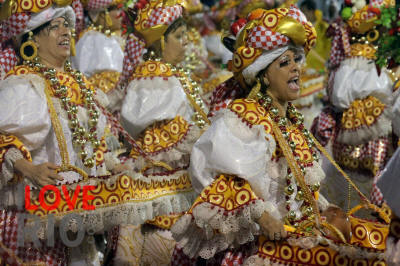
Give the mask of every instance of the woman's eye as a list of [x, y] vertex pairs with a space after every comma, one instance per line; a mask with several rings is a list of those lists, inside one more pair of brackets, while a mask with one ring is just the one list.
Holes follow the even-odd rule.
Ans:
[[295, 62], [298, 63], [302, 61], [302, 56], [299, 56], [295, 58]]
[[280, 62], [280, 67], [285, 67], [289, 65], [289, 61], [287, 60]]

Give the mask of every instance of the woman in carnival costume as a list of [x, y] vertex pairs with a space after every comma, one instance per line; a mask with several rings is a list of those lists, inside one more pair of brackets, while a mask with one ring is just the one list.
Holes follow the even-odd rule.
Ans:
[[[366, 241], [361, 244], [369, 248], [355, 246], [364, 236], [350, 234], [359, 219], [348, 217], [337, 207], [329, 204], [318, 192], [325, 175], [319, 163], [319, 155], [316, 148], [323, 150], [303, 124], [303, 118], [290, 102], [298, 98], [300, 90], [300, 68], [305, 54], [315, 43], [316, 35], [313, 27], [297, 7], [268, 10], [258, 9], [249, 14], [246, 23], [236, 36], [231, 68], [235, 74], [234, 79], [226, 82], [236, 94], [234, 98], [229, 99], [233, 93], [227, 93], [227, 106], [216, 113], [209, 128], [199, 139], [193, 147], [190, 168], [193, 186], [200, 195], [187, 213], [176, 222], [171, 230], [178, 244], [172, 259], [172, 265], [192, 265], [197, 258], [210, 265], [228, 265], [236, 263], [247, 265], [333, 265], [347, 265], [359, 261], [363, 263], [382, 263], [386, 227], [378, 233], [380, 240], [372, 244]], [[369, 202], [364, 195], [360, 195], [364, 201]], [[387, 222], [388, 217], [380, 212]], [[372, 204], [368, 206], [377, 210]], [[351, 180], [346, 176], [351, 185]]]
[[[324, 108], [313, 124], [312, 130], [318, 140], [324, 145], [331, 145], [333, 155], [338, 164], [351, 171], [351, 175], [364, 193], [370, 193], [373, 179], [383, 168], [393, 152], [392, 139], [392, 116], [391, 105], [393, 77], [386, 68], [378, 69], [375, 64], [377, 44], [381, 36], [376, 23], [381, 13], [379, 7], [386, 6], [393, 6], [396, 1], [382, 0], [372, 1], [367, 5], [355, 5], [351, 7], [345, 7], [342, 11], [342, 20], [334, 22], [329, 30], [332, 37], [332, 47], [329, 65], [330, 71], [327, 91], [330, 104]], [[336, 189], [334, 184], [338, 180], [334, 177], [337, 173], [327, 168], [331, 177], [327, 182], [331, 183], [329, 191], [325, 193], [328, 198], [339, 198], [341, 191]], [[373, 194], [372, 199], [376, 202]]]
[[85, 2], [85, 9], [87, 10], [91, 25], [81, 33], [76, 46], [76, 55], [72, 59], [72, 66], [80, 71], [86, 76], [96, 89], [100, 89], [107, 94], [109, 102], [108, 108], [113, 111], [120, 108], [121, 103], [122, 93], [117, 86], [123, 67], [125, 39], [122, 35], [122, 22], [123, 18], [122, 1], [104, 1], [93, 0]]
[[[105, 139], [108, 124], [115, 126], [125, 135], [139, 155], [135, 163], [140, 164], [147, 162], [158, 165], [145, 154], [106, 110], [94, 89], [82, 73], [73, 69], [67, 60], [72, 45], [71, 33], [75, 20], [73, 9], [66, 3], [54, 4], [50, 1], [40, 3], [28, 1], [8, 1], [1, 13], [8, 12], [6, 17], [2, 22], [2, 38], [14, 38], [24, 63], [11, 69], [0, 83], [0, 107], [2, 114], [0, 121], [0, 156], [1, 204], [1, 235], [10, 236], [19, 228], [15, 210], [18, 200], [17, 187], [19, 183], [30, 187], [31, 204], [38, 207], [23, 211], [42, 217], [43, 226], [47, 225], [49, 215], [54, 214], [56, 227], [67, 214], [77, 214], [83, 219], [79, 224], [73, 223], [67, 224], [70, 231], [84, 230], [88, 235], [98, 232], [102, 232], [120, 224], [140, 224], [159, 215], [168, 214], [173, 211], [181, 211], [190, 204], [190, 183], [183, 180], [175, 185], [173, 194], [170, 190], [172, 185], [152, 180], [151, 182], [132, 171], [130, 175], [119, 174], [121, 162], [107, 146]], [[55, 250], [43, 248], [37, 249], [27, 242], [25, 248], [16, 248], [16, 237], [6, 237], [1, 239], [1, 258], [7, 258], [7, 263], [30, 264], [64, 265], [68, 263], [68, 249], [58, 240]], [[39, 189], [46, 185], [56, 185], [61, 194], [64, 195], [62, 185], [66, 185], [67, 191], [76, 200], [72, 207], [66, 197], [50, 191], [44, 195], [42, 200], [50, 207], [56, 200], [58, 204], [53, 208], [47, 208], [38, 202]], [[81, 193], [75, 191], [80, 187], [81, 191], [85, 185], [95, 186], [86, 194], [91, 198], [87, 204], [95, 206], [95, 210], [87, 210]], [[82, 251], [84, 258], [91, 260], [93, 254], [82, 248], [77, 248], [72, 251], [70, 260], [74, 261], [75, 251]], [[173, 201], [177, 207], [175, 194], [180, 192], [185, 196], [180, 195], [179, 202], [183, 202], [184, 207], [170, 210]], [[47, 238], [41, 229], [39, 236], [42, 240]], [[80, 247], [89, 248], [90, 245], [85, 244]]]
[[[144, 174], [157, 172], [157, 177], [147, 179], [162, 182], [170, 185], [169, 192], [175, 196], [175, 201], [168, 208], [173, 215], [157, 217], [148, 221], [142, 226], [132, 226], [126, 225], [120, 226], [118, 237], [115, 244], [114, 259], [115, 265], [161, 265], [168, 264], [175, 245], [169, 230], [171, 226], [180, 215], [190, 207], [184, 195], [175, 189], [176, 184], [186, 184], [190, 196], [194, 194], [187, 171], [192, 147], [194, 143], [208, 124], [207, 109], [201, 98], [201, 88], [188, 76], [189, 72], [175, 67], [184, 59], [186, 46], [188, 42], [186, 35], [186, 25], [182, 17], [185, 2], [176, 1], [166, 1], [153, 0], [138, 2], [135, 7], [136, 11], [136, 18], [134, 23], [136, 39], [128, 37], [128, 42], [132, 42], [126, 49], [126, 62], [130, 62], [129, 67], [123, 67], [129, 71], [137, 60], [136, 56], [146, 46], [147, 52], [143, 57], [145, 61], [134, 67], [127, 82], [126, 93], [121, 110], [121, 117], [124, 126], [133, 137], [138, 138], [139, 144], [143, 150], [151, 159], [167, 163], [171, 169], [162, 169], [154, 166], [144, 170]], [[131, 152], [130, 157], [134, 159], [138, 156], [137, 152]], [[184, 202], [179, 197], [184, 197]]]

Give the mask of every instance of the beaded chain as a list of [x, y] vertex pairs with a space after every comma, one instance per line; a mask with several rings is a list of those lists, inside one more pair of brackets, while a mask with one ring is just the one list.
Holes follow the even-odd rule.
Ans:
[[[319, 161], [319, 156], [316, 148], [315, 147], [315, 143], [311, 133], [304, 127], [304, 116], [298, 112], [292, 103], [288, 103], [287, 113], [287, 117], [280, 117], [278, 109], [272, 105], [273, 99], [268, 95], [264, 95], [258, 92], [257, 97], [259, 102], [269, 113], [271, 118], [278, 126], [285, 140], [289, 145], [295, 159], [300, 168], [302, 174], [304, 177], [306, 173], [304, 165], [300, 160], [300, 158], [296, 152], [296, 143], [290, 139], [290, 134], [288, 128], [287, 128], [289, 121], [302, 133], [306, 140], [307, 144], [310, 149], [314, 161]], [[292, 181], [294, 177], [289, 167], [287, 171], [286, 182], [287, 185], [285, 189], [286, 208], [288, 212], [286, 216], [286, 223], [294, 225], [296, 227], [301, 226], [302, 224], [315, 219], [313, 213], [313, 209], [310, 202], [307, 202], [307, 199], [299, 186], [297, 186], [297, 193], [294, 198], [297, 201], [304, 201], [302, 207], [301, 206], [302, 217], [298, 218], [296, 212], [290, 209], [291, 197], [295, 190]], [[321, 184], [317, 183], [309, 187], [312, 192], [317, 192]], [[313, 163], [305, 165], [311, 167]]]
[[[89, 117], [88, 126], [88, 130], [80, 124], [77, 116], [78, 110], [77, 104], [73, 103], [68, 95], [68, 87], [61, 85], [54, 68], [50, 68], [41, 63], [37, 57], [33, 62], [25, 62], [25, 64], [32, 68], [37, 72], [42, 74], [50, 83], [50, 85], [54, 92], [56, 97], [60, 99], [61, 105], [66, 112], [69, 121], [68, 125], [72, 133], [72, 141], [74, 146], [80, 149], [79, 155], [85, 167], [90, 168], [94, 167], [95, 161], [95, 155], [94, 150], [101, 146], [96, 133], [99, 115], [99, 112], [96, 107], [96, 103], [93, 97], [93, 90], [88, 89], [83, 79], [82, 73], [79, 71], [74, 71], [71, 66], [70, 62], [65, 62], [64, 71], [72, 75], [78, 84], [83, 97], [83, 104], [87, 111]], [[90, 141], [92, 148], [92, 156], [88, 156], [88, 154], [85, 150], [85, 145]]]

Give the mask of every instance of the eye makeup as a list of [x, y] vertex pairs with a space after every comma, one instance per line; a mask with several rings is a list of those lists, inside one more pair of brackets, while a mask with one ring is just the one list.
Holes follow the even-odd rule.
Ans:
[[[282, 68], [288, 66], [292, 60], [292, 57], [288, 55], [287, 55], [283, 57], [279, 60], [279, 67]], [[297, 54], [299, 55], [295, 55], [293, 59], [296, 64], [300, 64], [302, 63], [304, 58], [303, 57], [301, 54]]]

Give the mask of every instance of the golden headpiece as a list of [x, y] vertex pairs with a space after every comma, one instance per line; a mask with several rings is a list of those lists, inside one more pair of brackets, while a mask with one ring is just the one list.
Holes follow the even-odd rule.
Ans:
[[185, 6], [184, 6], [186, 11], [190, 14], [192, 14], [202, 12], [203, 8], [203, 6], [200, 0], [187, 0], [187, 2]]
[[39, 0], [41, 1], [33, 0], [7, 0], [2, 6], [0, 11], [1, 17], [2, 31], [0, 31], [0, 41], [3, 42], [15, 37], [19, 37], [23, 34], [28, 32], [53, 19], [62, 16], [66, 18], [73, 28], [75, 25], [75, 14], [70, 5], [73, 0]]
[[42, 0], [38, 1], [30, 0], [6, 0], [1, 7], [0, 14], [0, 22], [7, 19], [14, 14], [21, 13], [38, 13], [52, 6], [53, 4], [60, 7], [66, 6], [71, 4], [73, 0]]
[[280, 8], [268, 10], [260, 9], [255, 10], [248, 15], [247, 19], [247, 23], [241, 30], [235, 42], [235, 49], [230, 67], [234, 73], [239, 73], [250, 65], [265, 51], [269, 51], [286, 46], [291, 43], [297, 46], [303, 46], [307, 53], [316, 43], [316, 31], [310, 22], [308, 22], [304, 14], [294, 5], [289, 8]]
[[147, 47], [156, 41], [160, 39], [170, 25], [177, 19], [182, 16], [183, 12], [183, 8], [186, 6], [186, 2], [181, 0], [149, 0], [142, 8], [138, 9], [137, 16], [134, 25], [135, 30], [144, 38]]

